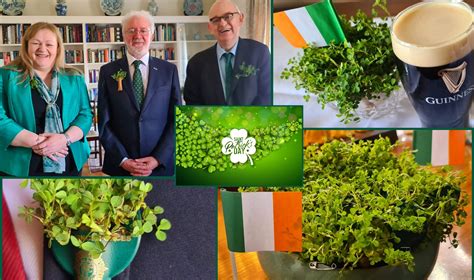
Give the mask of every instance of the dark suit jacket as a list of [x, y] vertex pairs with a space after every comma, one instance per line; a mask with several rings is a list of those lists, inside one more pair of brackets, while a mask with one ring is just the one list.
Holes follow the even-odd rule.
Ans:
[[[153, 232], [143, 235], [136, 257], [128, 268], [112, 280], [194, 279], [215, 279], [217, 271], [216, 260], [216, 239], [217, 229], [216, 224], [217, 214], [216, 189], [211, 187], [175, 187], [173, 180], [157, 180], [153, 182], [154, 187], [145, 200], [149, 206], [159, 205], [166, 209], [164, 213], [157, 217], [169, 219], [173, 227], [167, 233], [167, 240], [163, 242], [157, 240]], [[45, 239], [44, 246], [44, 280], [61, 280], [74, 279], [69, 275], [60, 267], [48, 246]]]
[[[216, 45], [201, 52], [192, 57], [188, 63], [187, 70], [187, 75], [184, 88], [184, 98], [187, 105], [271, 105], [270, 54], [268, 48], [263, 44], [253, 40], [240, 38], [238, 44], [235, 57], [233, 71], [232, 91], [231, 96], [226, 102], [219, 71], [216, 50]], [[258, 69], [255, 74], [250, 76], [237, 78], [238, 75], [243, 73], [239, 66], [243, 64], [255, 66]]]
[[[152, 176], [172, 176], [174, 172], [174, 105], [181, 105], [179, 80], [176, 65], [150, 56], [149, 65], [149, 75], [146, 95], [141, 110], [138, 106], [132, 88], [131, 76], [126, 58], [115, 61], [101, 67], [100, 71], [98, 100], [99, 133], [100, 141], [105, 150], [105, 155], [103, 167], [103, 172], [110, 175], [123, 176], [131, 175], [119, 165], [124, 157], [133, 159], [152, 156], [159, 161], [160, 165], [153, 171]], [[123, 91], [118, 92], [118, 82], [111, 77], [121, 69], [127, 72], [127, 76], [123, 81]]]

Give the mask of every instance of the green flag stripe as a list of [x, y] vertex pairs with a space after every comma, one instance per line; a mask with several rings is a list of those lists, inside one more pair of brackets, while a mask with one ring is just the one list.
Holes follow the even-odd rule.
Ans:
[[241, 193], [235, 192], [222, 191], [221, 194], [223, 211], [224, 215], [225, 226], [227, 238], [227, 242], [229, 250], [235, 252], [245, 252], [244, 231], [243, 226], [242, 203]]
[[310, 5], [305, 7], [307, 11], [323, 37], [328, 44], [332, 41], [339, 43], [345, 41], [345, 37], [341, 26], [340, 25], [337, 15], [333, 7], [331, 2], [327, 0], [323, 0], [323, 2]]
[[413, 145], [414, 149], [418, 150], [415, 154], [415, 156], [416, 162], [422, 165], [427, 165], [425, 164], [431, 163], [432, 138], [432, 131], [430, 130], [415, 130], [414, 132]]

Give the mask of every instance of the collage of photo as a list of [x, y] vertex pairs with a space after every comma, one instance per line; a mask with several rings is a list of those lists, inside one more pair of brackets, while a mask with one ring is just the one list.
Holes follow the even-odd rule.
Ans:
[[474, 0], [212, 0], [82, 1], [0, 0], [0, 184], [2, 192], [2, 276], [3, 280], [151, 280], [160, 279], [279, 280], [288, 279], [401, 280], [472, 280], [472, 139], [474, 119]]

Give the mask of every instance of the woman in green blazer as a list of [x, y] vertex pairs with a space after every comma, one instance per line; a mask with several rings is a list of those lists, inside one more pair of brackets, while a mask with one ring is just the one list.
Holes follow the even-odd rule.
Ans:
[[29, 27], [23, 36], [19, 56], [10, 64], [0, 69], [0, 175], [23, 176], [74, 176], [79, 175], [90, 153], [90, 149], [86, 137], [92, 123], [92, 113], [84, 80], [78, 71], [64, 65], [64, 48], [61, 36], [57, 28], [50, 23], [40, 22]]

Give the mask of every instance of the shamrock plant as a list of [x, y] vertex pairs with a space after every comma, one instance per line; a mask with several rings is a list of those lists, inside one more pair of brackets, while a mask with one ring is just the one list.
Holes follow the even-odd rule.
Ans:
[[74, 246], [89, 252], [94, 258], [103, 253], [109, 241], [124, 241], [151, 232], [155, 229], [155, 235], [158, 240], [163, 241], [167, 238], [166, 231], [171, 228], [171, 223], [166, 219], [158, 219], [157, 215], [162, 214], [165, 210], [158, 205], [151, 209], [143, 200], [152, 189], [152, 185], [143, 181], [124, 179], [30, 179], [23, 182], [20, 187], [26, 187], [29, 181], [30, 188], [34, 191], [33, 199], [39, 203], [38, 207], [23, 206], [20, 210], [20, 215], [28, 222], [35, 218], [43, 224], [45, 233], [49, 240], [50, 247], [53, 240], [64, 246], [70, 242]]
[[[303, 250], [299, 256], [305, 263], [315, 261], [329, 266], [341, 268], [357, 268], [387, 264], [395, 266], [404, 264], [411, 272], [416, 268], [412, 251], [424, 242], [450, 242], [453, 247], [458, 246], [457, 233], [452, 231], [454, 225], [463, 226], [467, 214], [464, 208], [468, 202], [467, 194], [462, 192], [460, 187], [465, 178], [460, 174], [447, 168], [435, 169], [417, 164], [411, 151], [406, 150], [397, 155], [393, 151], [398, 147], [391, 144], [389, 138], [373, 141], [363, 141], [347, 143], [336, 140], [321, 146], [317, 145], [308, 146], [304, 153], [303, 223]], [[273, 188], [280, 191], [284, 188]]]
[[254, 67], [256, 66], [249, 64], [244, 63], [246, 62], [242, 62], [239, 67], [240, 72], [234, 76], [237, 78], [237, 79], [249, 77], [255, 75], [256, 75], [257, 71], [259, 71], [259, 68]]
[[[393, 91], [399, 88], [399, 77], [395, 61], [395, 56], [392, 49], [390, 31], [387, 23], [377, 23], [371, 18], [379, 16], [374, 9], [371, 17], [358, 10], [357, 15], [348, 19], [343, 16], [339, 18], [348, 42], [337, 44], [331, 42], [329, 46], [321, 48], [313, 44], [303, 49], [303, 54], [289, 60], [288, 65], [281, 74], [281, 79], [292, 79], [296, 89], [304, 89], [306, 93], [305, 100], [308, 101], [313, 94], [323, 109], [329, 103], [336, 103], [339, 111], [337, 116], [344, 124], [353, 121], [359, 121], [360, 118], [356, 115], [355, 111], [363, 99], [377, 99], [384, 95], [388, 96]], [[387, 13], [386, 6], [386, 0], [375, 0], [374, 7], [379, 7]]]

